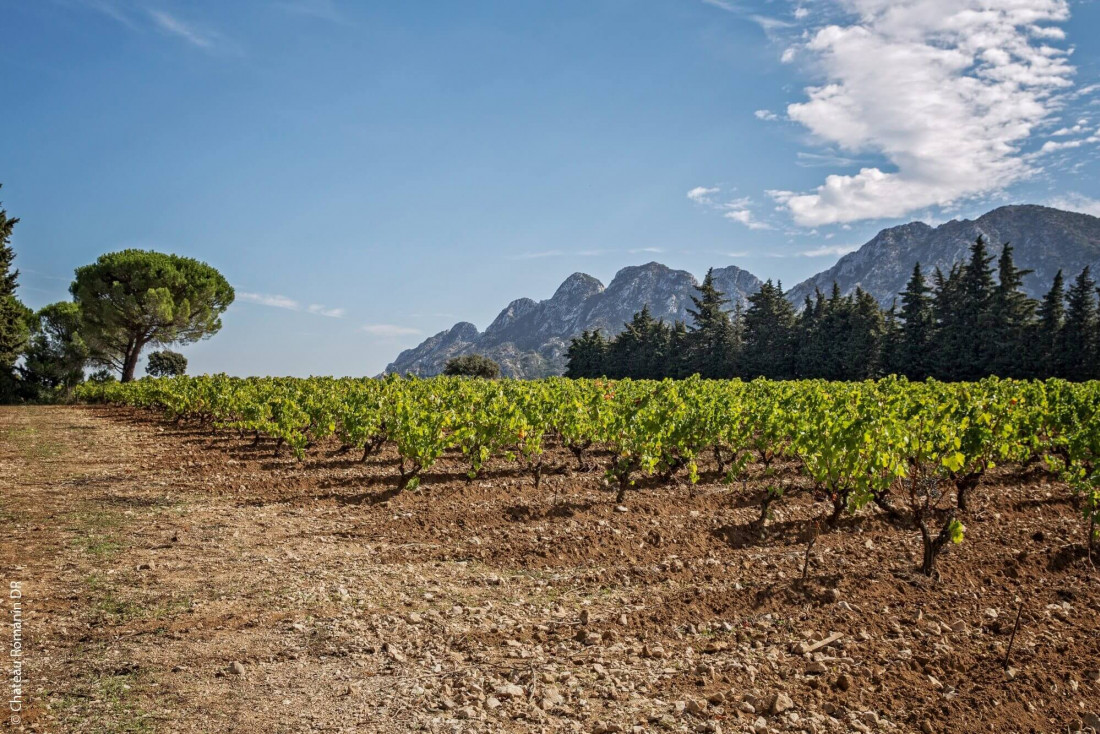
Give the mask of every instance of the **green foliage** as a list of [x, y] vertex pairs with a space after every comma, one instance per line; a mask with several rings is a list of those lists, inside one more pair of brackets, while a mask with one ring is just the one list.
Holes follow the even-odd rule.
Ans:
[[35, 315], [32, 324], [32, 335], [25, 354], [21, 372], [25, 389], [29, 399], [44, 401], [65, 397], [84, 379], [84, 370], [88, 357], [88, 351], [81, 335], [81, 312], [77, 304], [70, 302], [59, 302], [42, 307]]
[[31, 312], [16, 297], [19, 272], [13, 266], [15, 254], [9, 243], [18, 218], [9, 218], [6, 211], [0, 205], [0, 402], [9, 402], [15, 399], [20, 389], [14, 370], [14, 366], [28, 339]]
[[186, 374], [188, 361], [183, 354], [168, 350], [161, 350], [150, 353], [147, 360], [146, 372], [153, 377], [173, 377]]
[[82, 333], [94, 362], [119, 370], [123, 383], [132, 380], [141, 351], [147, 345], [187, 344], [210, 336], [221, 329], [221, 315], [234, 300], [234, 290], [216, 269], [194, 259], [154, 252], [131, 249], [103, 255], [94, 264], [78, 268], [70, 292], [81, 309], [83, 322]]
[[1095, 284], [1086, 267], [1066, 294], [1060, 271], [1042, 304], [1028, 297], [1022, 288], [1027, 271], [1015, 267], [1012, 247], [1006, 243], [997, 257], [991, 255], [983, 239], [972, 244], [968, 261], [954, 265], [948, 273], [934, 271], [931, 288], [918, 262], [900, 298], [901, 307], [882, 310], [872, 296], [860, 288], [844, 296], [835, 283], [828, 297], [819, 291], [807, 298], [797, 315], [779, 285], [768, 281], [749, 300], [748, 309], [724, 310], [727, 300], [714, 286], [710, 272], [694, 298], [690, 326], [676, 322], [671, 327], [652, 317], [647, 305], [610, 341], [596, 332], [585, 332], [570, 343], [566, 376], [576, 378], [657, 379], [698, 374], [707, 378], [865, 380], [895, 373], [912, 379], [975, 380], [992, 374], [1010, 378], [1055, 377], [1083, 380], [1100, 378], [1100, 310], [1097, 306]]
[[447, 361], [443, 374], [450, 376], [462, 376], [489, 379], [499, 378], [501, 373], [500, 365], [492, 359], [479, 354], [471, 354], [455, 357]]
[[429, 379], [238, 378], [218, 375], [85, 384], [76, 389], [79, 398], [160, 410], [169, 419], [192, 420], [274, 441], [302, 458], [312, 446], [333, 436], [346, 448], [374, 452], [387, 443], [397, 451], [397, 489], [414, 489], [445, 452], [456, 451], [466, 456], [469, 477], [476, 477], [490, 461], [517, 462], [537, 483], [543, 470], [543, 444], [551, 438], [574, 452], [582, 469], [586, 450], [602, 458], [604, 476], [620, 501], [646, 477], [670, 478], [683, 469], [688, 482], [698, 482], [700, 457], [713, 456], [727, 483], [745, 474], [749, 465], [771, 488], [763, 500], [762, 521], [787, 487], [778, 470], [797, 473], [819, 498], [828, 500], [831, 521], [875, 503], [892, 514], [908, 514], [908, 524], [920, 530], [925, 552], [921, 570], [932, 575], [938, 555], [963, 539], [962, 494], [975, 492], [990, 467], [1042, 459], [1078, 493], [1090, 534], [1100, 519], [1100, 383], [1034, 382], [991, 378], [971, 383], [912, 382], [896, 377], [858, 382], [739, 380], [593, 380], [487, 381], [448, 377]]

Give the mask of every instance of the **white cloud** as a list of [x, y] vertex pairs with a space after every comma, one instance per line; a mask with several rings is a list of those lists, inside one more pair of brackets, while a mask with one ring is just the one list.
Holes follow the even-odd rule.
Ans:
[[763, 109], [759, 109], [754, 112], [754, 116], [758, 119], [765, 121], [775, 121], [779, 119], [778, 115], [770, 110]]
[[375, 336], [388, 337], [394, 337], [416, 335], [422, 333], [419, 329], [390, 324], [369, 324], [361, 326], [361, 331]]
[[730, 209], [723, 214], [725, 218], [743, 225], [752, 230], [770, 229], [770, 226], [765, 223], [756, 220], [751, 210], [747, 209]]
[[628, 253], [633, 254], [640, 254], [644, 253], [659, 254], [664, 252], [663, 248], [656, 247], [644, 247], [642, 248], [637, 248], [628, 250]]
[[215, 45], [216, 35], [210, 32], [202, 30], [164, 11], [149, 8], [148, 13], [158, 28], [167, 33], [178, 37], [197, 47], [209, 50]]
[[320, 304], [311, 304], [303, 308], [302, 304], [296, 300], [284, 295], [247, 292], [239, 292], [235, 295], [238, 300], [253, 303], [264, 306], [296, 311], [304, 311], [311, 314], [334, 318], [341, 318], [346, 314], [345, 309], [327, 307]]
[[286, 296], [274, 294], [265, 294], [245, 292], [238, 292], [236, 295], [237, 300], [255, 303], [266, 306], [291, 310], [300, 310], [300, 304], [296, 301]]
[[687, 198], [694, 202], [701, 204], [710, 204], [712, 196], [720, 191], [720, 188], [699, 186], [694, 188], [687, 193]]
[[319, 304], [310, 304], [307, 309], [308, 312], [314, 314], [332, 318], [341, 318], [346, 314], [345, 309], [341, 308], [328, 308]]
[[837, 256], [844, 255], [859, 249], [859, 245], [837, 245], [833, 246], [822, 246], [808, 250], [801, 251], [797, 254], [806, 257]]
[[1071, 93], [1073, 71], [1065, 50], [1049, 44], [1062, 38], [1056, 25], [1069, 19], [1068, 0], [839, 0], [841, 8], [851, 14], [846, 24], [831, 24], [808, 33], [806, 42], [789, 47], [784, 59], [810, 57], [822, 83], [806, 88], [807, 100], [788, 106], [787, 117], [805, 126], [816, 138], [847, 153], [880, 155], [888, 165], [867, 165], [854, 175], [829, 174], [822, 185], [809, 192], [769, 191], [799, 225], [812, 226], [886, 217], [901, 217], [917, 209], [946, 205], [1002, 189], [1039, 172], [1038, 154], [1025, 150], [1039, 129], [1054, 118]]
[[689, 199], [708, 208], [722, 211], [725, 218], [743, 225], [753, 230], [772, 229], [771, 225], [756, 219], [751, 207], [752, 203], [752, 197], [740, 197], [720, 203], [714, 198], [722, 191], [716, 187], [697, 187], [686, 193]]
[[1056, 197], [1048, 201], [1046, 205], [1059, 209], [1087, 214], [1098, 217], [1100, 217], [1100, 199], [1088, 197], [1079, 193], [1070, 192], [1064, 195]]

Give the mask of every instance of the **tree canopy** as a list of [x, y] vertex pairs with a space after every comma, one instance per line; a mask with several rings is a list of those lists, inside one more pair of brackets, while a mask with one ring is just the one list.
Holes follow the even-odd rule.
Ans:
[[211, 336], [221, 329], [221, 315], [235, 298], [233, 288], [216, 269], [195, 259], [149, 251], [131, 249], [103, 255], [93, 264], [78, 268], [70, 291], [81, 310], [83, 322], [82, 332], [93, 361], [119, 370], [122, 381], [132, 380], [142, 349], [148, 345], [186, 344]]
[[178, 352], [167, 350], [161, 350], [150, 353], [147, 360], [146, 371], [149, 375], [156, 377], [168, 377], [185, 375], [188, 362], [186, 357]]
[[1016, 378], [1061, 377], [1076, 380], [1100, 379], [1100, 313], [1095, 282], [1087, 267], [1067, 290], [1060, 271], [1041, 303], [1025, 295], [1022, 278], [1030, 272], [1016, 268], [1012, 247], [1006, 243], [997, 257], [980, 238], [971, 246], [968, 260], [953, 266], [946, 274], [936, 268], [929, 284], [918, 262], [900, 298], [901, 306], [883, 310], [871, 295], [859, 288], [845, 296], [835, 284], [828, 296], [817, 291], [797, 314], [779, 285], [768, 281], [748, 299], [748, 309], [725, 310], [726, 298], [715, 288], [709, 272], [688, 312], [692, 323], [668, 325], [653, 317], [646, 306], [613, 338], [589, 331], [570, 342], [567, 377], [654, 378], [694, 375], [717, 378], [819, 378], [835, 380], [862, 380], [893, 373], [916, 379], [973, 380], [990, 374]]
[[446, 362], [443, 374], [453, 376], [463, 376], [490, 379], [495, 379], [499, 377], [501, 372], [499, 364], [490, 358], [477, 354], [470, 354], [452, 358]]

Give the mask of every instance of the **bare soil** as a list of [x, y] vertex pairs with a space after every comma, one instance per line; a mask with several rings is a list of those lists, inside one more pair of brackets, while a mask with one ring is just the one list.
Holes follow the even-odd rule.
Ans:
[[[1097, 724], [1100, 707], [1100, 584], [1083, 551], [1084, 529], [1067, 488], [1037, 469], [998, 469], [977, 491], [964, 542], [944, 553], [935, 579], [919, 575], [920, 535], [871, 508], [817, 537], [802, 580], [809, 522], [829, 512], [788, 475], [791, 490], [761, 533], [754, 525], [765, 483], [756, 479], [726, 487], [709, 474], [695, 488], [682, 481], [644, 483], [618, 508], [599, 471], [574, 472], [572, 455], [552, 450], [549, 463], [563, 466], [534, 488], [531, 476], [502, 461], [469, 482], [460, 456], [449, 456], [429, 473], [418, 491], [393, 495], [396, 456], [387, 452], [361, 463], [328, 447], [315, 447], [302, 462], [265, 444], [112, 407], [0, 408], [0, 557], [5, 595], [12, 581], [21, 583], [24, 689], [18, 724], [5, 712], [5, 727], [36, 732], [635, 732], [1066, 732]], [[10, 648], [12, 625], [5, 624], [0, 649]], [[1003, 667], [1018, 613], [1008, 672]], [[4, 598], [6, 622], [16, 600]]]

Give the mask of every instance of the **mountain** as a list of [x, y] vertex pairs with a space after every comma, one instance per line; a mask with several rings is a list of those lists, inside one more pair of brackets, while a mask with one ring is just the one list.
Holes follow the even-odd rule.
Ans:
[[[697, 281], [690, 273], [653, 262], [621, 269], [606, 289], [598, 279], [579, 272], [567, 278], [550, 299], [539, 302], [525, 297], [511, 302], [481, 334], [473, 324], [462, 322], [401, 353], [385, 372], [426, 376], [440, 373], [449, 358], [468, 353], [484, 354], [501, 364], [504, 375], [529, 378], [560, 374], [565, 370], [568, 341], [585, 330], [600, 329], [607, 335], [615, 334], [646, 304], [656, 318], [686, 321]], [[1017, 205], [998, 208], [974, 220], [954, 220], [934, 228], [919, 221], [883, 230], [861, 248], [841, 258], [836, 265], [795, 286], [786, 295], [797, 307], [817, 288], [828, 294], [835, 280], [845, 294], [860, 286], [887, 308], [905, 286], [918, 260], [929, 278], [936, 266], [947, 272], [954, 263], [967, 260], [969, 246], [981, 235], [987, 239], [991, 253], [998, 256], [1005, 241], [1013, 244], [1017, 266], [1035, 271], [1024, 278], [1024, 289], [1036, 299], [1046, 293], [1057, 270], [1062, 269], [1069, 283], [1087, 264], [1100, 274], [1100, 218], [1036, 205]], [[762, 285], [754, 275], [734, 266], [713, 270], [718, 289], [741, 304]]]
[[[470, 353], [482, 354], [498, 361], [505, 376], [529, 378], [563, 374], [566, 364], [566, 352], [570, 339], [586, 330], [599, 329], [608, 335], [617, 333], [646, 304], [654, 316], [669, 322], [679, 319], [686, 320], [698, 282], [691, 273], [653, 262], [644, 265], [627, 267], [619, 271], [607, 287], [591, 275], [576, 273], [567, 278], [549, 299], [537, 302], [526, 297], [512, 301], [482, 333], [473, 324], [462, 322], [429, 338], [416, 347], [402, 352], [386, 369], [387, 373], [430, 375], [439, 374], [449, 358]], [[716, 287], [732, 300], [742, 303], [761, 286], [761, 280], [734, 265], [713, 270]]]
[[1063, 268], [1067, 283], [1087, 265], [1100, 270], [1100, 218], [1036, 205], [1015, 205], [998, 208], [974, 220], [953, 220], [934, 228], [924, 223], [915, 222], [883, 230], [858, 250], [842, 257], [834, 266], [797, 285], [788, 292], [788, 297], [797, 307], [818, 288], [828, 295], [834, 280], [845, 294], [860, 286], [887, 308], [905, 286], [917, 261], [929, 278], [937, 265], [946, 273], [953, 263], [967, 259], [969, 246], [981, 235], [985, 237], [991, 254], [999, 255], [1004, 242], [1012, 243], [1016, 266], [1035, 271], [1024, 278], [1024, 289], [1033, 297], [1039, 298], [1047, 291], [1057, 270]]

